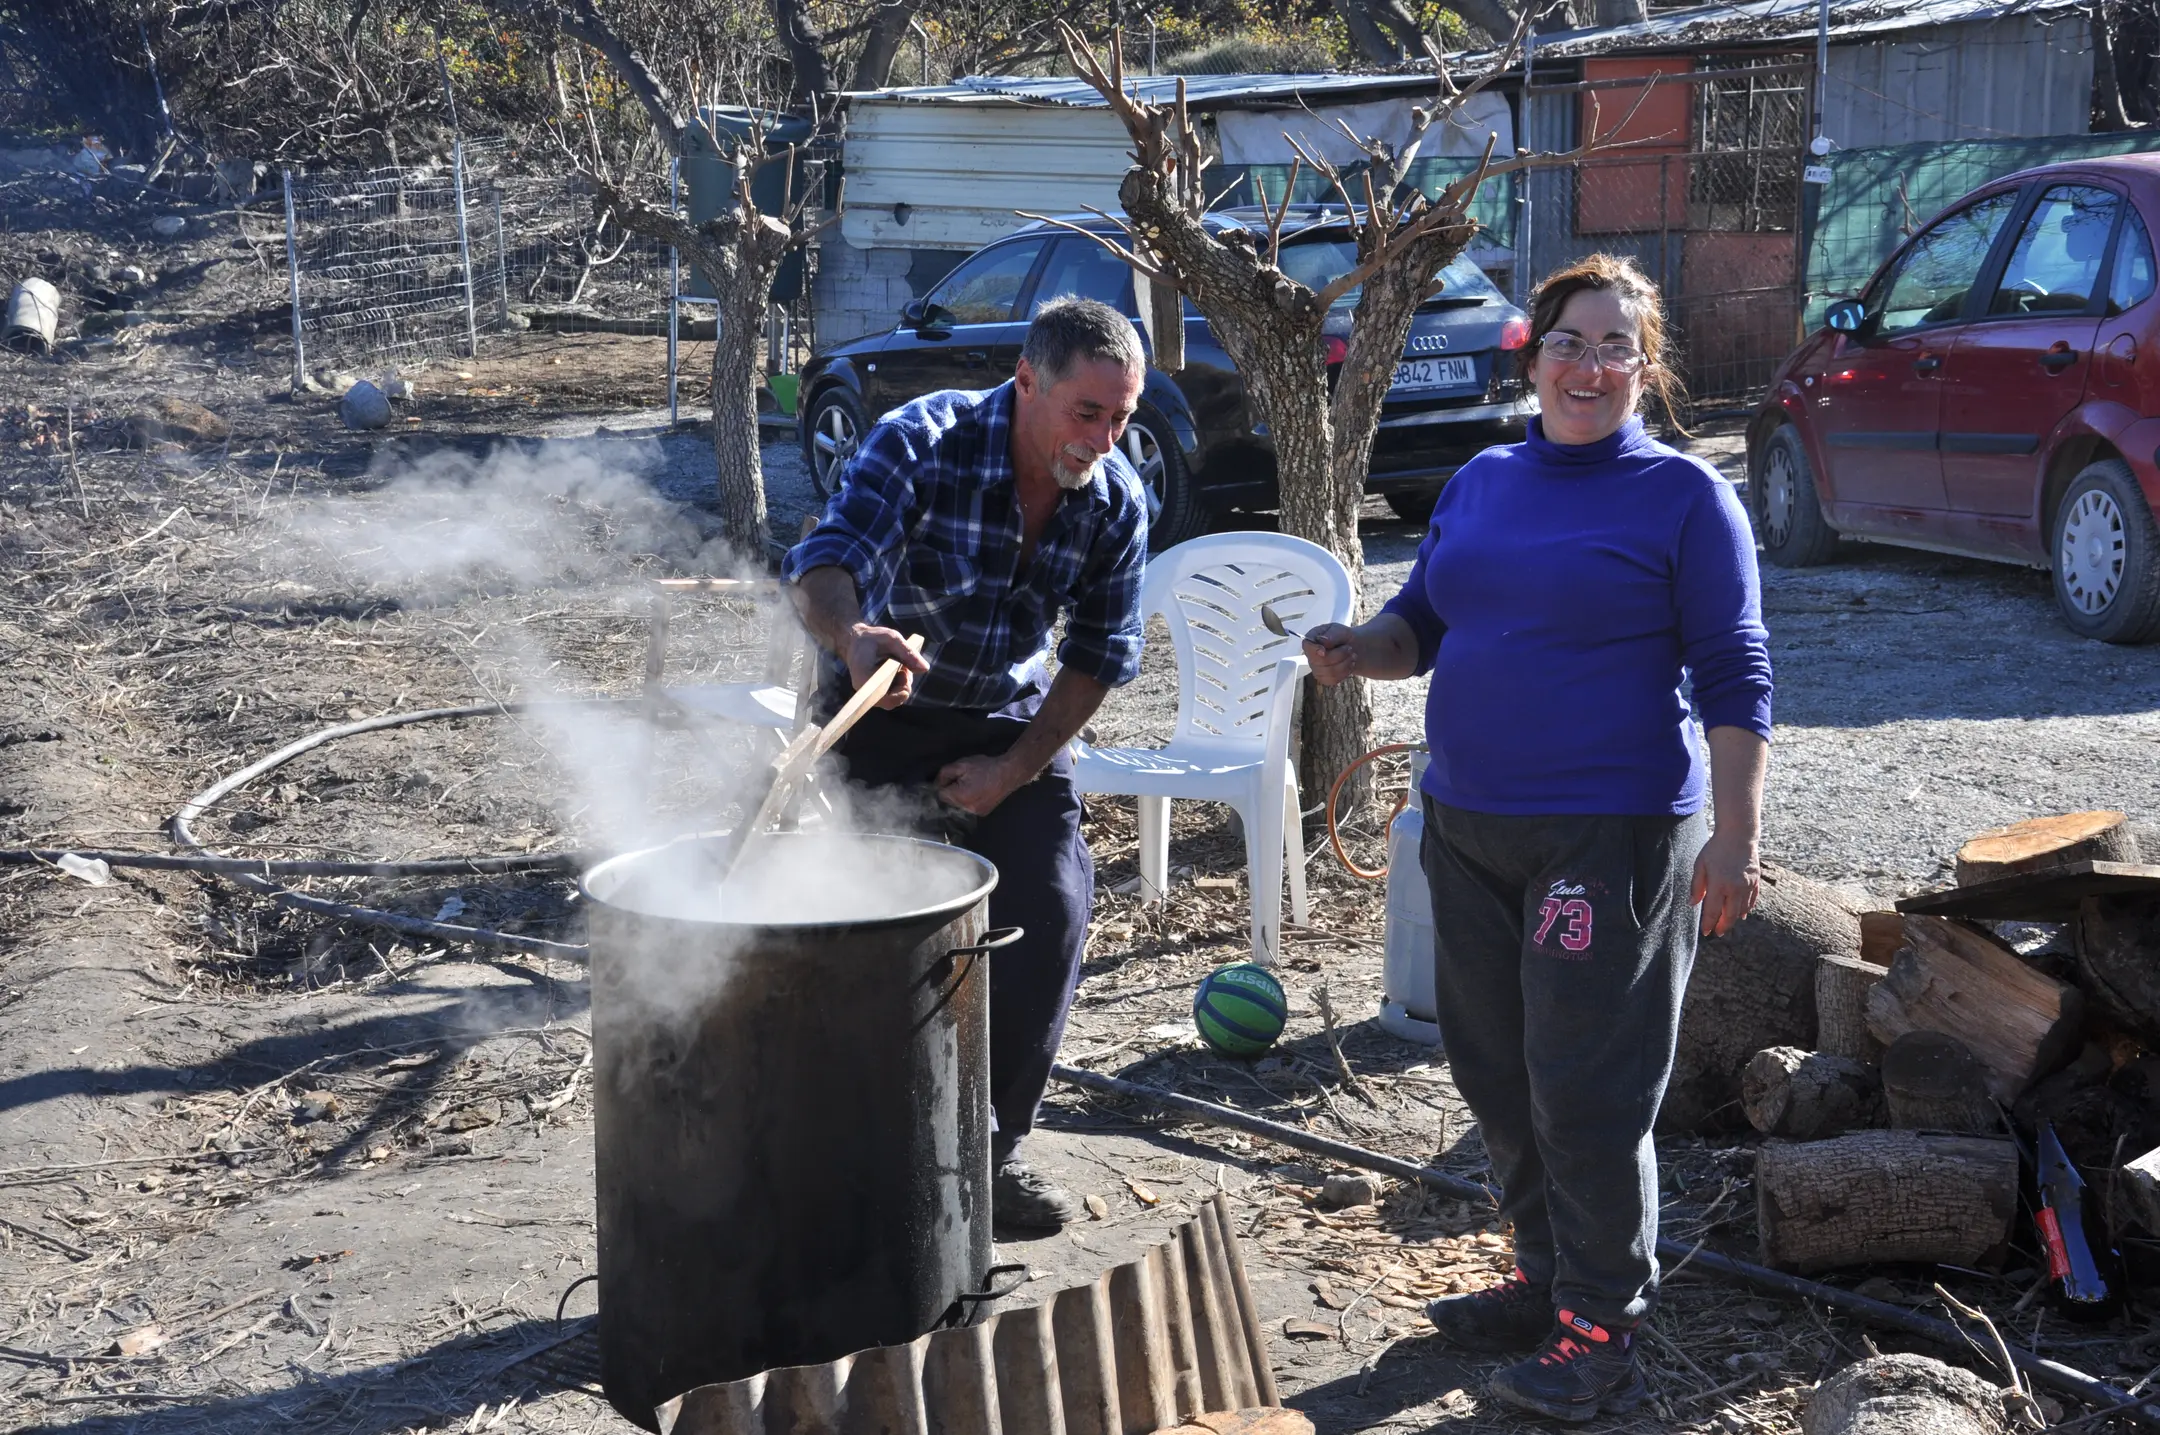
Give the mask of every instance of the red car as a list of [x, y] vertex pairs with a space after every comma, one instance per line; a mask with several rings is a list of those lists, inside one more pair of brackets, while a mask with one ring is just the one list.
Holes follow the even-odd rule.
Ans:
[[1750, 497], [1765, 556], [1784, 567], [1823, 563], [1842, 536], [2049, 568], [2066, 623], [2083, 636], [2126, 644], [2160, 637], [2160, 327], [2154, 236], [2160, 232], [2160, 155], [2136, 155], [2038, 167], [1982, 186], [1910, 238], [1857, 297], [1830, 305], [1825, 325], [1784, 362], [1749, 429]]

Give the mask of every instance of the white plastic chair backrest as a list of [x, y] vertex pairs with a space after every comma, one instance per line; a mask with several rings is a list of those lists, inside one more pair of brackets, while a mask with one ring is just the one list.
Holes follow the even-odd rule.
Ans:
[[1227, 533], [1193, 538], [1149, 560], [1143, 586], [1143, 614], [1164, 616], [1170, 632], [1178, 673], [1178, 709], [1173, 742], [1262, 745], [1266, 733], [1269, 699], [1278, 662], [1301, 654], [1298, 640], [1275, 635], [1262, 624], [1258, 609], [1269, 603], [1294, 634], [1326, 622], [1349, 622], [1355, 610], [1348, 571], [1330, 552], [1303, 539], [1273, 533]]

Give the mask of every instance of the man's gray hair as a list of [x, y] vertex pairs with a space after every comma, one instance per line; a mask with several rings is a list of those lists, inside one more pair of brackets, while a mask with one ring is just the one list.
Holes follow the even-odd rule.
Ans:
[[1088, 298], [1068, 297], [1055, 300], [1041, 308], [1031, 322], [1020, 357], [1035, 371], [1046, 389], [1068, 376], [1077, 361], [1112, 361], [1133, 373], [1145, 373], [1146, 358], [1133, 322], [1107, 304]]

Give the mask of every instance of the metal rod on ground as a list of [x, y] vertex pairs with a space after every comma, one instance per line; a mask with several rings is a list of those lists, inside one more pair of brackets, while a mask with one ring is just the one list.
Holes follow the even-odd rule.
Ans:
[[477, 357], [477, 328], [475, 294], [467, 210], [463, 143], [461, 138], [453, 146], [453, 174], [468, 337], [466, 357]]
[[292, 387], [296, 394], [303, 390], [306, 380], [297, 245], [297, 227], [290, 169], [281, 170], [288, 256], [294, 354], [293, 361]]
[[499, 178], [489, 186], [492, 203], [496, 241], [495, 274], [497, 283], [499, 320], [503, 328], [508, 329], [510, 321], [510, 310], [507, 286], [507, 250], [502, 215], [502, 187]]
[[[1492, 1201], [1486, 1187], [1445, 1172], [1318, 1135], [1223, 1105], [1102, 1074], [1058, 1064], [1052, 1075], [1071, 1085], [1141, 1101], [1374, 1172], [1413, 1180], [1457, 1199]], [[1657, 1253], [1675, 1266], [1685, 1258], [1690, 1269], [1705, 1272], [1767, 1294], [1818, 1302], [1869, 1324], [1918, 1336], [1954, 1349], [1970, 1343], [1954, 1325], [1900, 1307], [1706, 1250], [1660, 1239]], [[2144, 1402], [2113, 1385], [2014, 1345], [2009, 1352], [2014, 1362], [2039, 1383], [2098, 1407], [2117, 1407], [2121, 1417], [2160, 1431], [2160, 1401]]]

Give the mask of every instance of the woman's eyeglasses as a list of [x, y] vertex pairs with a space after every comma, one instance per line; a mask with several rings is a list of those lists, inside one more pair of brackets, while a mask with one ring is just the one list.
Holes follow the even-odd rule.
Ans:
[[1641, 369], [1647, 363], [1647, 356], [1631, 344], [1615, 342], [1593, 345], [1574, 335], [1558, 331], [1548, 331], [1540, 340], [1541, 349], [1558, 363], [1573, 364], [1592, 353], [1600, 366], [1622, 374], [1631, 374]]

